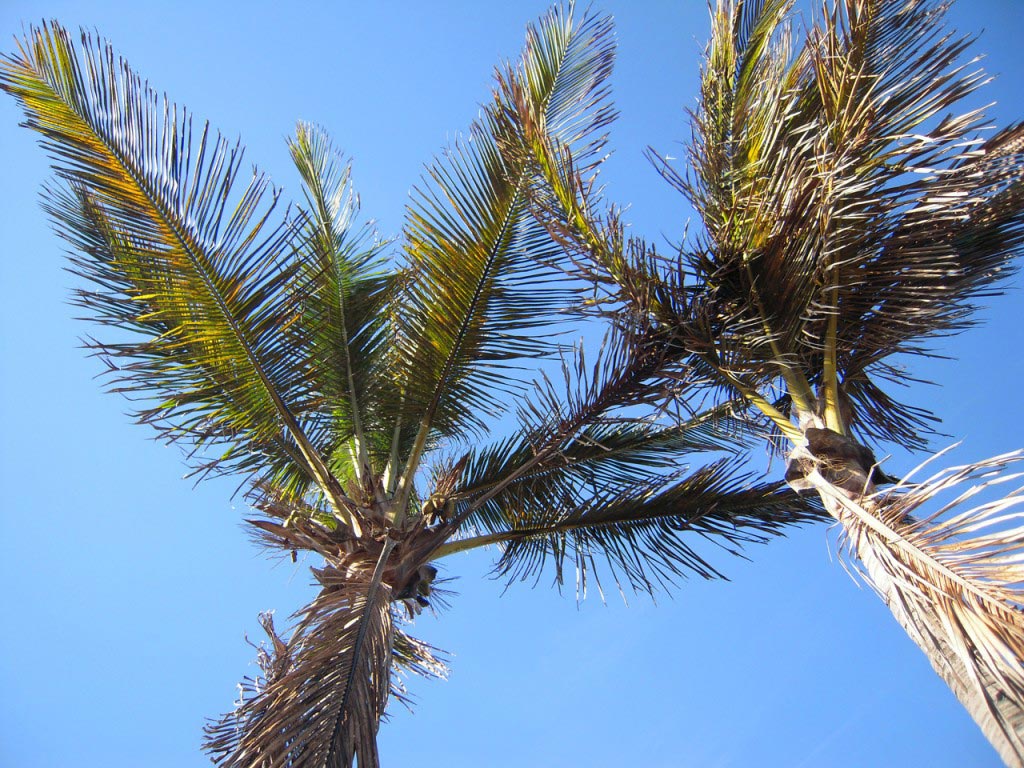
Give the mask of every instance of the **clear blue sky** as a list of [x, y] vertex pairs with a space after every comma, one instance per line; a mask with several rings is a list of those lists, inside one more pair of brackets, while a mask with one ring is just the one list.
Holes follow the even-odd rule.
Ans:
[[[47, 163], [9, 98], [0, 100], [0, 286], [0, 398], [3, 548], [0, 570], [4, 606], [0, 638], [0, 765], [22, 768], [184, 768], [208, 764], [198, 749], [203, 719], [229, 709], [240, 676], [255, 673], [243, 634], [258, 637], [257, 612], [274, 607], [284, 617], [313, 597], [307, 563], [270, 563], [248, 541], [239, 524], [246, 511], [229, 481], [191, 487], [177, 450], [157, 443], [125, 416], [126, 402], [101, 392], [100, 365], [75, 346], [92, 329], [74, 320], [61, 247], [36, 203]], [[458, 594], [448, 613], [419, 619], [418, 635], [453, 654], [450, 681], [410, 683], [419, 703], [411, 716], [396, 705], [381, 732], [384, 766], [621, 766], [930, 766], [934, 768], [1000, 764], [977, 729], [874, 595], [854, 584], [833, 555], [835, 535], [821, 525], [747, 551], [752, 562], [716, 556], [732, 582], [688, 582], [653, 603], [647, 598], [576, 601], [542, 583], [505, 586], [488, 578], [488, 553], [453, 559], [445, 570]], [[545, 11], [545, 2], [241, 3], [6, 0], [0, 12], [4, 51], [23, 24], [50, 17], [98, 29], [153, 85], [248, 146], [248, 156], [292, 192], [297, 187], [284, 144], [297, 119], [320, 122], [355, 161], [353, 175], [367, 213], [385, 234], [398, 233], [407, 194], [423, 164], [467, 126], [488, 94], [493, 65], [518, 53], [526, 23]], [[678, 239], [688, 214], [680, 198], [662, 183], [640, 154], [647, 143], [675, 156], [688, 133], [683, 110], [694, 103], [699, 52], [708, 30], [704, 0], [596, 2], [616, 17], [620, 46], [614, 89], [621, 117], [613, 132], [614, 155], [605, 174], [610, 198], [633, 205], [628, 215], [642, 234]], [[945, 416], [945, 431], [967, 441], [958, 455], [966, 460], [1024, 446], [1019, 396], [1022, 295], [1016, 291], [993, 302], [985, 325], [943, 347], [958, 362], [932, 362], [913, 370], [946, 386], [913, 389], [915, 398]], [[985, 31], [976, 49], [999, 80], [984, 93], [1000, 123], [1024, 117], [1024, 4], [1019, 0], [961, 0], [951, 17], [961, 31]], [[886, 469], [904, 471], [912, 462], [898, 456]]]

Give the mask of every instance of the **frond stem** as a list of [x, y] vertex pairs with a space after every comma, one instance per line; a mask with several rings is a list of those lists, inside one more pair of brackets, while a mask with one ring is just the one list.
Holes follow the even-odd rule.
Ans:
[[809, 383], [804, 375], [789, 365], [783, 352], [778, 344], [778, 340], [772, 329], [765, 309], [756, 286], [756, 281], [748, 257], [744, 254], [743, 263], [748, 279], [751, 297], [754, 303], [766, 337], [772, 351], [773, 360], [787, 386], [788, 391], [798, 412], [813, 413], [814, 396]]
[[396, 527], [400, 526], [405, 518], [415, 476], [419, 466], [442, 394], [447, 389], [448, 381], [463, 343], [469, 330], [470, 322], [482, 297], [484, 284], [490, 274], [499, 250], [512, 223], [514, 212], [528, 182], [528, 171], [524, 164], [520, 171], [514, 190], [485, 262], [484, 268], [478, 280], [454, 342], [439, 376], [432, 398], [422, 418], [414, 443], [402, 472], [395, 495], [397, 500], [394, 523]]
[[832, 300], [832, 306], [826, 333], [825, 350], [823, 365], [823, 383], [824, 415], [827, 427], [840, 434], [845, 434], [845, 425], [842, 418], [839, 405], [838, 363], [837, 358], [838, 314], [838, 282], [831, 288]]
[[736, 375], [719, 364], [717, 357], [708, 352], [698, 355], [731, 387], [743, 398], [748, 401], [764, 415], [770, 419], [790, 441], [794, 445], [800, 445], [804, 440], [803, 434], [797, 426], [754, 388], [748, 386]]
[[401, 431], [401, 409], [399, 409], [392, 435], [389, 460], [386, 469], [386, 492], [389, 497], [393, 498], [400, 473], [399, 463], [400, 459], [399, 455]]
[[491, 486], [489, 490], [471, 502], [449, 525], [454, 531], [472, 514], [514, 482], [558, 451], [560, 446], [583, 426], [602, 413], [626, 399], [629, 390], [634, 388], [656, 369], [661, 359], [651, 355], [645, 359], [634, 359], [628, 368], [619, 372], [618, 378], [606, 384], [590, 403], [586, 404], [570, 417], [564, 418], [550, 434], [546, 443], [536, 448], [532, 456]]

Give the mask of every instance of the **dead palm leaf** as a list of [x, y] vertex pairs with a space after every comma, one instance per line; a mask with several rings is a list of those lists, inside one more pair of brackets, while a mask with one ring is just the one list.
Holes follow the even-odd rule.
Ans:
[[[1021, 490], [971, 508], [966, 502], [991, 486], [1021, 478], [1006, 471], [1022, 459], [1019, 452], [941, 471], [921, 483], [862, 498], [850, 498], [816, 472], [811, 477], [830, 511], [843, 524], [843, 537], [851, 558], [916, 643], [925, 651], [939, 675], [946, 681], [1008, 764], [1015, 764], [1023, 752], [1024, 714], [1019, 704], [1024, 698], [1024, 610], [1021, 589], [1024, 584], [1024, 525], [1020, 509], [1024, 501]], [[933, 512], [934, 498], [973, 483]]]
[[286, 645], [272, 634], [276, 649], [268, 666], [272, 671], [230, 715], [208, 729], [207, 747], [215, 763], [226, 766], [322, 766], [329, 768], [351, 766], [357, 757], [361, 767], [379, 765], [376, 742], [377, 726], [383, 714], [391, 686], [390, 673], [394, 643], [390, 588], [381, 581], [390, 549], [386, 547], [377, 563], [351, 561], [343, 571], [330, 566], [314, 571], [322, 592], [304, 611], [302, 619]]

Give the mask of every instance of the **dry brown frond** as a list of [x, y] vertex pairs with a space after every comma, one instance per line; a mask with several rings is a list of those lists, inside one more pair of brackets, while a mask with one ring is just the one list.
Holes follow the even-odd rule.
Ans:
[[207, 748], [216, 763], [227, 768], [270, 768], [280, 766], [322, 766], [326, 768], [349, 768], [358, 756], [360, 767], [375, 768], [378, 764], [376, 733], [387, 702], [394, 641], [390, 587], [382, 583], [372, 561], [362, 561], [344, 571], [330, 566], [314, 572], [323, 590], [304, 611], [300, 623], [286, 646], [274, 635], [274, 655], [264, 667], [266, 677], [245, 691], [236, 709], [207, 728]]
[[[1008, 765], [1024, 765], [1024, 616], [1020, 590], [1024, 580], [1024, 488], [965, 510], [964, 503], [995, 486], [1022, 477], [1007, 468], [1024, 459], [1020, 451], [961, 466], [948, 468], [913, 486], [899, 485], [889, 491], [857, 499], [830, 484], [816, 471], [809, 478], [843, 528], [843, 544], [851, 563], [884, 600], [901, 625], [926, 654], [934, 669], [949, 685]], [[913, 515], [953, 491], [956, 496], [922, 518]]]

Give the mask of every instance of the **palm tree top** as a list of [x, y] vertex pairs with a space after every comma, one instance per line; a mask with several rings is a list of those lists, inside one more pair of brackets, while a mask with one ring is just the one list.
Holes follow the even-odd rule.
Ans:
[[[500, 70], [493, 98], [467, 133], [428, 167], [410, 202], [402, 235], [393, 245], [378, 242], [362, 222], [346, 163], [320, 128], [300, 123], [288, 146], [303, 183], [303, 198], [287, 206], [264, 174], [247, 171], [240, 145], [225, 140], [150, 88], [103, 40], [84, 32], [78, 42], [56, 22], [32, 29], [0, 66], [0, 87], [19, 101], [55, 166], [44, 205], [73, 251], [73, 269], [83, 280], [74, 301], [109, 332], [90, 346], [108, 364], [110, 387], [133, 401], [136, 419], [189, 450], [194, 473], [241, 475], [259, 518], [251, 521], [266, 545], [286, 552], [313, 551], [325, 560], [313, 573], [321, 594], [301, 612], [287, 642], [265, 621], [271, 645], [261, 677], [234, 713], [209, 728], [208, 750], [224, 766], [268, 759], [297, 764], [377, 764], [376, 734], [396, 665], [427, 672], [439, 668], [429, 647], [406, 635], [398, 619], [431, 602], [436, 558], [493, 542], [505, 545], [499, 569], [515, 577], [535, 578], [549, 562], [559, 582], [567, 561], [586, 579], [603, 560], [613, 580], [649, 592], [688, 573], [717, 578], [719, 569], [693, 547], [699, 538], [715, 540], [730, 551], [821, 515], [775, 483], [756, 483], [735, 457], [751, 434], [729, 403], [678, 423], [636, 416], [636, 406], [661, 405], [669, 376], [673, 400], [687, 383], [678, 362], [613, 329], [598, 360], [546, 340], [571, 295], [560, 286], [566, 251], [532, 210], [539, 174], [511, 116], [523, 110], [573, 152], [575, 170], [596, 170], [611, 116], [607, 88], [614, 50], [610, 18], [557, 7], [529, 30], [521, 61]], [[506, 434], [492, 434], [491, 417], [514, 394], [529, 390], [517, 422]], [[542, 356], [562, 356], [563, 382], [531, 381], [520, 372]]]
[[849, 549], [895, 616], [926, 654], [1009, 765], [1024, 765], [1024, 689], [1019, 552], [1024, 531], [1018, 523], [1020, 495], [1012, 492], [999, 502], [961, 509], [977, 488], [920, 519], [915, 513], [937, 494], [971, 478], [990, 485], [990, 476], [1021, 458], [1018, 453], [948, 470], [913, 488], [900, 484], [881, 494], [876, 485], [894, 480], [875, 468], [875, 454], [857, 438], [883, 440], [910, 449], [924, 448], [934, 416], [924, 409], [897, 401], [883, 385], [907, 383], [907, 358], [929, 354], [928, 341], [971, 326], [978, 299], [998, 293], [1024, 247], [1024, 124], [993, 130], [980, 110], [960, 106], [986, 79], [974, 61], [964, 61], [970, 40], [945, 29], [946, 3], [844, 0], [828, 7], [798, 34], [791, 23], [794, 3], [783, 0], [722, 1], [712, 8], [713, 35], [706, 51], [699, 105], [692, 113], [693, 138], [685, 171], [654, 156], [664, 175], [696, 208], [703, 228], [669, 258], [626, 230], [616, 209], [602, 214], [603, 203], [573, 168], [571, 152], [521, 108], [518, 122], [549, 187], [538, 199], [539, 216], [574, 253], [578, 274], [589, 277], [596, 297], [580, 310], [610, 317], [668, 355], [681, 354], [718, 394], [739, 398], [779, 432], [773, 447], [788, 454], [786, 480], [796, 489], [815, 492], [843, 527]]

